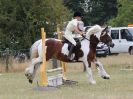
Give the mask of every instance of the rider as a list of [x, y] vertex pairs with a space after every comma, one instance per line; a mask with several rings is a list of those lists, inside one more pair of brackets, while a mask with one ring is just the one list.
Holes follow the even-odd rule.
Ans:
[[79, 29], [78, 25], [79, 21], [81, 21], [82, 16], [80, 12], [75, 12], [73, 16], [73, 19], [67, 24], [66, 29], [64, 35], [64, 36], [68, 41], [72, 43], [68, 56], [68, 60], [69, 58], [70, 60], [71, 56], [74, 46], [76, 46], [76, 41], [75, 41], [72, 33], [75, 32], [81, 35], [83, 35], [83, 32]]

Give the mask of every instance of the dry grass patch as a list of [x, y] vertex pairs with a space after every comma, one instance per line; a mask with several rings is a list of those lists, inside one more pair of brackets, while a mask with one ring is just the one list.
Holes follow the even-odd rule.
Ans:
[[[8, 72], [23, 72], [28, 65], [29, 65], [29, 61], [27, 61], [23, 63], [19, 63], [12, 61], [10, 61], [8, 65]], [[6, 72], [6, 63], [2, 61], [1, 63], [0, 61], [0, 72]]]
[[130, 68], [128, 69], [133, 68], [133, 55], [131, 55], [124, 53], [125, 54], [120, 54], [116, 56], [112, 55], [114, 56], [109, 56], [106, 58], [99, 58], [99, 59], [104, 65], [112, 67], [113, 66], [119, 66], [121, 68]]

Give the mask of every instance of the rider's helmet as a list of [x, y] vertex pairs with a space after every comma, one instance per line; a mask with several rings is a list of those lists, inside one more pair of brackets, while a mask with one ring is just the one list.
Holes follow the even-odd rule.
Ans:
[[79, 12], [75, 12], [73, 16], [74, 17], [78, 17], [76, 16], [81, 17], [82, 17], [82, 14]]

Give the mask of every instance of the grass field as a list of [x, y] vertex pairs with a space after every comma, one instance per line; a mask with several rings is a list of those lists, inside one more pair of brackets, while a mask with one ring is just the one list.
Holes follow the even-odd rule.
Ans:
[[[96, 83], [98, 84], [94, 85], [89, 84], [85, 72], [83, 72], [83, 68], [82, 64], [68, 64], [68, 70], [67, 77], [73, 80], [75, 80], [79, 82], [75, 85], [65, 85], [59, 86], [56, 90], [46, 91], [36, 91], [32, 89], [36, 86], [36, 80], [35, 81], [33, 84], [29, 84], [27, 80], [24, 75], [24, 72], [15, 72], [5, 73], [1, 73], [0, 78], [0, 99], [132, 99], [133, 95], [133, 69], [132, 71], [133, 65], [133, 56], [131, 56], [127, 54], [121, 54], [117, 56], [109, 56], [105, 58], [99, 58], [99, 60], [106, 66], [104, 66], [107, 72], [111, 75], [111, 79], [109, 80], [105, 80], [98, 76], [97, 71], [94, 65], [93, 64], [92, 70], [93, 68], [93, 73], [94, 79], [98, 82]], [[130, 70], [122, 70], [124, 69], [132, 69]], [[37, 74], [37, 76], [36, 79], [38, 79], [39, 78]]]

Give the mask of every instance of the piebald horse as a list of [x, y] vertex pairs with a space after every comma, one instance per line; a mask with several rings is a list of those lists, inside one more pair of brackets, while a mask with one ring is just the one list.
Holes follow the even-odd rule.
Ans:
[[[78, 53], [79, 61], [83, 62], [85, 65], [88, 76], [88, 79], [91, 84], [96, 84], [96, 81], [93, 79], [91, 67], [91, 63], [92, 61], [95, 65], [96, 64], [98, 70], [101, 77], [105, 79], [109, 79], [110, 77], [110, 76], [105, 70], [103, 67], [102, 63], [97, 60], [96, 57], [96, 47], [99, 42], [102, 42], [112, 47], [114, 46], [112, 39], [108, 33], [107, 26], [106, 28], [102, 30], [102, 28], [98, 25], [96, 25], [87, 30], [86, 35], [81, 41], [81, 48]], [[46, 42], [46, 61], [54, 57], [55, 58], [64, 62], [72, 62], [67, 57], [69, 51], [68, 48], [68, 44], [66, 43], [62, 43], [62, 41], [61, 40], [53, 39], [46, 39], [45, 44]], [[32, 45], [31, 50], [31, 62], [30, 66], [26, 68], [25, 73], [26, 76], [31, 84], [35, 76], [37, 68], [39, 67], [40, 63], [42, 63], [42, 40], [38, 40]]]

